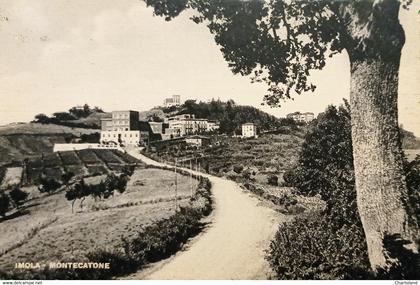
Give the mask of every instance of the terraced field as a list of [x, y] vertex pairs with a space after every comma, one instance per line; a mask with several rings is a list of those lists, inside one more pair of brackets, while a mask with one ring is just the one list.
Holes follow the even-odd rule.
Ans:
[[86, 150], [71, 151], [52, 153], [31, 159], [28, 160], [26, 170], [26, 174], [23, 182], [26, 186], [37, 182], [41, 174], [44, 174], [48, 177], [60, 180], [64, 173], [72, 172], [74, 175], [83, 176], [96, 175], [109, 173], [111, 171], [121, 171], [124, 166], [129, 165], [138, 165], [139, 161], [128, 155], [115, 150], [100, 150], [84, 149]]

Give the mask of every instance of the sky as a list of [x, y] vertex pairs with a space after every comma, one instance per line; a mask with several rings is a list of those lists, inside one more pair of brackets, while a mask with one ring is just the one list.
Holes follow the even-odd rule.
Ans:
[[[296, 96], [294, 100], [285, 101], [279, 109], [261, 105], [266, 89], [265, 84], [250, 84], [250, 78], [232, 74], [212, 36], [204, 25], [197, 25], [190, 21], [191, 11], [184, 12], [173, 21], [167, 22], [162, 18], [153, 16], [153, 10], [138, 0], [0, 0], [0, 116], [0, 125], [21, 121], [29, 121], [38, 113], [50, 114], [54, 112], [67, 110], [72, 106], [85, 104], [100, 106], [107, 111], [126, 109], [143, 111], [162, 104], [163, 99], [179, 93], [182, 100], [191, 99], [206, 101], [214, 98], [224, 100], [233, 99], [237, 104], [252, 105], [277, 116], [284, 116], [288, 113], [298, 111], [322, 112], [328, 104], [340, 104], [343, 98], [349, 98], [349, 64], [347, 54], [341, 54], [330, 59], [323, 70], [314, 72], [310, 80], [317, 85], [316, 91]], [[404, 127], [420, 137], [420, 13], [420, 1], [415, 1], [409, 11], [401, 10], [400, 19], [406, 33], [406, 41], [401, 58], [399, 97], [399, 118]]]

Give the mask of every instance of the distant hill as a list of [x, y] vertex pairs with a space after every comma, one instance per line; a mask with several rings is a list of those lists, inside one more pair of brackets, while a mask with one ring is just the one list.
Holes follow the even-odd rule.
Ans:
[[92, 108], [87, 104], [86, 105], [72, 107], [67, 111], [54, 112], [52, 116], [48, 116], [42, 113], [36, 115], [33, 122], [37, 123], [62, 125], [71, 127], [84, 128], [91, 128], [100, 129], [101, 125], [101, 118], [106, 117], [111, 115], [105, 112], [100, 108], [96, 106]]
[[403, 140], [402, 139], [404, 149], [420, 149], [420, 139], [415, 136], [414, 133], [411, 132], [403, 129], [404, 128], [401, 128]]

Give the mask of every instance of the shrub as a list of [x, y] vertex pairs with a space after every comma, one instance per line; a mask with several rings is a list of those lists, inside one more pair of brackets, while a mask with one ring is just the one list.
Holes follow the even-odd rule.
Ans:
[[44, 193], [45, 192], [50, 194], [54, 192], [60, 188], [62, 186], [60, 182], [57, 180], [53, 178], [50, 178], [43, 174], [42, 173], [39, 179], [40, 184], [38, 187], [39, 191], [42, 193]]
[[72, 178], [76, 175], [72, 172], [64, 172], [66, 173], [62, 174], [61, 178], [62, 182], [66, 185], [68, 185], [69, 181], [70, 183], [71, 178]]
[[243, 171], [244, 167], [241, 165], [234, 165], [233, 170], [235, 173], [239, 174]]
[[409, 200], [410, 205], [409, 209], [411, 213], [412, 220], [408, 221], [411, 223], [415, 223], [420, 224], [420, 155], [417, 155], [415, 159], [409, 162], [406, 160], [404, 166], [405, 170], [406, 178], [408, 188]]
[[17, 186], [15, 186], [9, 193], [10, 197], [18, 207], [26, 200], [29, 194], [27, 192], [23, 191]]
[[279, 279], [289, 280], [292, 279], [365, 279], [371, 276], [367, 273], [369, 265], [363, 231], [358, 225], [346, 225], [337, 230], [331, 226], [331, 222], [327, 219], [325, 215], [313, 215], [297, 218], [282, 226], [271, 243], [268, 253], [268, 260], [272, 268], [276, 273]]
[[270, 185], [274, 186], [278, 186], [278, 177], [275, 175], [269, 175], [267, 178], [267, 183]]
[[0, 195], [0, 215], [4, 217], [9, 209], [10, 205], [10, 200], [9, 196], [4, 193], [3, 193], [1, 194]]
[[125, 252], [111, 251], [104, 250], [102, 249], [96, 250], [98, 251], [88, 253], [87, 257], [91, 262], [106, 263], [110, 264], [110, 270], [101, 270], [95, 274], [98, 274], [97, 279], [108, 279], [114, 276], [120, 276], [132, 273], [138, 269], [138, 265], [135, 260], [131, 259]]

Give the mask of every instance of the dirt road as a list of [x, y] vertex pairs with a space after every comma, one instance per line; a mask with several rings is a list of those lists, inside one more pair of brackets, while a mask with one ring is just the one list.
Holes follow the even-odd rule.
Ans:
[[[246, 193], [234, 182], [209, 175], [202, 174], [210, 179], [212, 183], [212, 190], [215, 206], [212, 216], [211, 224], [197, 237], [188, 246], [186, 250], [181, 251], [167, 261], [156, 264], [144, 272], [139, 272], [131, 276], [130, 279], [267, 279], [271, 273], [268, 263], [264, 259], [265, 254], [264, 250], [268, 248], [269, 242], [274, 235], [281, 220], [280, 215], [273, 210], [265, 206], [256, 198]], [[158, 165], [163, 165], [140, 154], [138, 150], [128, 150], [129, 154], [149, 164]]]

